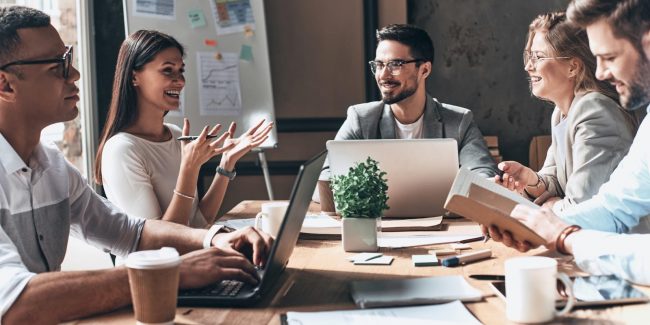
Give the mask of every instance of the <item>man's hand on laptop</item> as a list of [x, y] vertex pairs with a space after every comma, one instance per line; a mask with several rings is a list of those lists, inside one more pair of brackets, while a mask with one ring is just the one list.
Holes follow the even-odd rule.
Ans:
[[198, 288], [217, 283], [223, 280], [236, 280], [241, 281], [255, 285], [259, 282], [257, 271], [251, 262], [242, 254], [233, 250], [223, 250], [216, 247], [212, 247], [191, 252], [182, 256], [180, 270], [179, 287], [183, 289]]
[[268, 256], [273, 243], [273, 238], [269, 235], [252, 227], [247, 227], [236, 231], [228, 233], [222, 233], [215, 236], [212, 242], [213, 246], [227, 252], [242, 254], [250, 259], [255, 266], [264, 267], [267, 261]]

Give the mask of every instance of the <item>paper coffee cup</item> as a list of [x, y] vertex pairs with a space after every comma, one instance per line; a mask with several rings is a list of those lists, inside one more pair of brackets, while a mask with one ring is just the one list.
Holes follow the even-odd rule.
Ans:
[[176, 312], [179, 276], [180, 257], [175, 248], [164, 247], [158, 250], [152, 250], [136, 252], [129, 254], [125, 263], [127, 268], [132, 299], [137, 324], [173, 324]]

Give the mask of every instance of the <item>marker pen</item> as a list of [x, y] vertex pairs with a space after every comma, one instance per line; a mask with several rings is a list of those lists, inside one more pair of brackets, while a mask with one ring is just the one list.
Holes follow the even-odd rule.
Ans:
[[455, 266], [488, 258], [492, 257], [492, 253], [490, 249], [481, 250], [469, 253], [458, 255], [459, 256], [444, 259], [441, 263], [444, 266], [450, 267]]

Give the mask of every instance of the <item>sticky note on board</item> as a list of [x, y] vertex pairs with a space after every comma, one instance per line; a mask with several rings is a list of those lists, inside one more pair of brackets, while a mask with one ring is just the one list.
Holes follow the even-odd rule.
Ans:
[[240, 53], [240, 59], [246, 61], [252, 62], [253, 61], [253, 57], [252, 46], [243, 44], [245, 45], [242, 45]]
[[206, 25], [206, 21], [202, 10], [200, 9], [193, 9], [188, 11], [188, 17], [192, 28], [197, 28], [202, 27]]
[[252, 27], [249, 25], [245, 25], [244, 28], [244, 35], [249, 38], [253, 36], [254, 35], [254, 31]]
[[204, 45], [214, 47], [216, 47], [218, 43], [217, 40], [213, 39], [204, 39]]

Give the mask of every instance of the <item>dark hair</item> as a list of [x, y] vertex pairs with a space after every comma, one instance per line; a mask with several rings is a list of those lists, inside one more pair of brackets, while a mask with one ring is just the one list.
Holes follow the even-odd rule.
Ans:
[[[612, 26], [613, 33], [617, 37], [629, 40], [641, 55], [644, 53], [642, 42], [642, 37], [650, 28], [650, 1], [646, 0], [573, 0], [569, 5], [567, 11], [567, 15], [570, 21], [584, 28], [603, 18]], [[646, 60], [645, 55], [641, 56]]]
[[579, 70], [576, 75], [576, 83], [574, 92], [587, 91], [593, 91], [598, 92], [611, 98], [618, 102], [618, 94], [615, 89], [610, 83], [596, 79], [595, 74], [597, 64], [596, 59], [590, 51], [588, 37], [585, 30], [567, 21], [565, 13], [561, 12], [554, 12], [537, 16], [529, 25], [529, 29], [526, 50], [530, 50], [533, 39], [536, 33], [540, 32], [545, 33], [545, 40], [554, 53], [548, 53], [554, 56], [575, 58], [580, 61]]
[[50, 25], [50, 17], [43, 12], [35, 9], [19, 6], [12, 6], [0, 8], [0, 66], [5, 64], [14, 58], [14, 55], [20, 41], [18, 30], [25, 28], [33, 28], [46, 27]]
[[376, 31], [376, 38], [378, 43], [385, 40], [397, 41], [409, 47], [413, 58], [431, 62], [433, 65], [434, 59], [434, 47], [433, 42], [426, 31], [413, 25], [401, 24], [393, 24]]
[[101, 162], [103, 149], [106, 141], [132, 124], [137, 119], [137, 96], [132, 80], [134, 71], [139, 71], [159, 53], [168, 48], [177, 48], [184, 57], [184, 48], [178, 41], [171, 36], [157, 31], [149, 30], [139, 30], [128, 36], [121, 46], [118, 55], [112, 91], [112, 97], [107, 116], [106, 122], [101, 135], [95, 162], [94, 179], [97, 184], [102, 184]]

